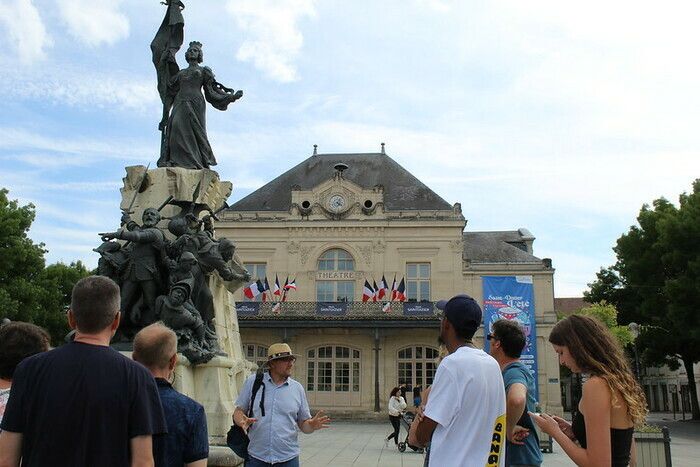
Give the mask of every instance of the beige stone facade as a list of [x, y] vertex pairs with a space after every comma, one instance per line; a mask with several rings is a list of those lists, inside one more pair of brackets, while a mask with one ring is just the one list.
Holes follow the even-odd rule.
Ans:
[[[436, 367], [438, 317], [433, 313], [435, 301], [465, 292], [482, 303], [482, 276], [532, 276], [536, 314], [540, 401], [543, 410], [555, 413], [561, 411], [558, 361], [546, 339], [555, 321], [551, 262], [533, 256], [533, 236], [525, 229], [503, 232], [469, 232], [459, 204], [448, 204], [384, 153], [315, 155], [232, 206], [217, 226], [217, 236], [235, 239], [238, 255], [254, 276], [266, 276], [273, 290], [276, 275], [282, 284], [287, 277], [296, 279], [297, 290], [289, 292], [279, 311], [273, 311], [271, 303], [248, 303], [240, 290], [235, 293], [243, 351], [253, 361], [261, 361], [267, 345], [286, 340], [299, 355], [294, 376], [306, 388], [311, 407], [338, 413], [384, 411], [390, 390], [401, 381], [424, 387], [430, 383]], [[393, 303], [390, 310], [381, 310], [385, 302], [361, 303], [364, 282], [378, 283], [383, 276], [390, 283], [405, 277], [408, 298], [426, 306], [429, 313], [405, 314], [402, 303]], [[343, 311], [326, 313], [318, 308], [318, 302], [336, 302]], [[476, 344], [482, 346], [483, 331], [478, 331]], [[241, 314], [240, 309], [253, 309], [253, 315]]]

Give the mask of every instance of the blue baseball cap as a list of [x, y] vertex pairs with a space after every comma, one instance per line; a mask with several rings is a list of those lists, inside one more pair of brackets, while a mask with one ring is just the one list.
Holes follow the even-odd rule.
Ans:
[[448, 300], [441, 300], [436, 303], [436, 307], [443, 311], [443, 316], [450, 321], [457, 331], [463, 331], [462, 333], [469, 333], [473, 334], [481, 325], [482, 317], [482, 310], [476, 301], [471, 297], [465, 294], [459, 294]]

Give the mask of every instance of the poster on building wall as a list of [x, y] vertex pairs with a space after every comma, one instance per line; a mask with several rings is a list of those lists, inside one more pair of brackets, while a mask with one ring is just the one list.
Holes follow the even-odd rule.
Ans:
[[[506, 319], [516, 321], [522, 326], [527, 340], [520, 359], [529, 369], [534, 378], [537, 396], [539, 393], [537, 371], [537, 352], [535, 310], [532, 276], [482, 276], [483, 288], [483, 305], [485, 334], [491, 332], [493, 323], [500, 319]], [[484, 347], [488, 353], [490, 343], [485, 338]]]
[[316, 311], [317, 315], [332, 316], [342, 316], [346, 315], [349, 306], [349, 302], [316, 302]]
[[429, 302], [404, 302], [403, 306], [404, 316], [434, 316], [434, 307], [433, 302]]

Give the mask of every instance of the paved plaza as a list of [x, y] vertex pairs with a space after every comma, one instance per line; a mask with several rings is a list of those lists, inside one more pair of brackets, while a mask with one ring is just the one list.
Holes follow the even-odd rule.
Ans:
[[[332, 427], [309, 435], [300, 435], [302, 452], [301, 463], [304, 467], [314, 467], [331, 466], [335, 467], [358, 466], [407, 467], [422, 467], [424, 456], [409, 449], [403, 453], [398, 452], [392, 441], [386, 448], [384, 441], [391, 429], [388, 419], [385, 424], [379, 423], [345, 421], [332, 423]], [[651, 415], [649, 423], [667, 425], [671, 431], [673, 467], [695, 467], [700, 465], [700, 423], [674, 421], [665, 415]], [[544, 467], [566, 467], [575, 465], [563, 452], [559, 446], [555, 444], [553, 453], [544, 455]], [[407, 434], [402, 428], [401, 440]]]

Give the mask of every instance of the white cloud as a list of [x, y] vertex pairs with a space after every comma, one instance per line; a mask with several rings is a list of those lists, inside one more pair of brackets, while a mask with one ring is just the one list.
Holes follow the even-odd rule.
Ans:
[[[153, 149], [148, 144], [139, 141], [108, 139], [93, 139], [77, 136], [61, 138], [57, 137], [49, 137], [20, 128], [10, 127], [0, 127], [0, 149], [7, 158], [27, 163], [35, 167], [53, 169], [71, 165], [80, 166], [97, 165], [102, 160], [107, 159], [122, 160], [127, 163], [148, 160], [152, 155]], [[25, 151], [29, 156], [24, 157]]]
[[261, 70], [272, 79], [282, 82], [290, 82], [298, 79], [298, 74], [294, 62], [303, 44], [303, 35], [299, 29], [298, 22], [305, 17], [314, 17], [316, 13], [314, 4], [316, 0], [230, 0], [227, 5], [228, 10], [247, 37], [240, 47], [237, 53], [237, 58], [242, 61], [252, 61], [257, 69]]
[[129, 20], [120, 10], [122, 0], [66, 0], [57, 2], [61, 15], [67, 26], [71, 35], [90, 46], [94, 47], [103, 44], [112, 44], [129, 36]]
[[38, 10], [31, 0], [5, 0], [0, 3], [0, 25], [5, 31], [11, 45], [16, 51], [21, 62], [27, 64], [44, 58], [46, 49], [51, 46], [52, 42], [43, 23]]
[[116, 72], [111, 74], [95, 71], [88, 74], [84, 70], [74, 69], [70, 65], [48, 69], [23, 70], [18, 68], [5, 70], [0, 85], [0, 96], [15, 99], [33, 99], [69, 105], [75, 107], [83, 107], [116, 108], [131, 111], [143, 111], [160, 103], [153, 79], [144, 79]]

